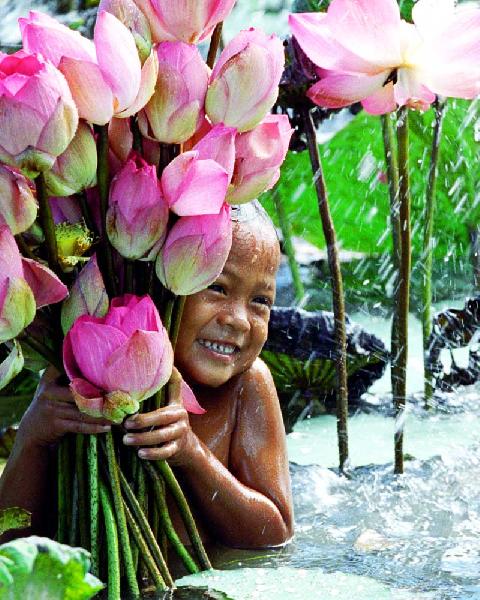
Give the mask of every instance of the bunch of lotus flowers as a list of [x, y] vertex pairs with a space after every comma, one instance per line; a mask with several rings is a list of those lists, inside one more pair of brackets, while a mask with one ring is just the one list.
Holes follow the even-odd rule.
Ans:
[[[229, 206], [250, 201], [275, 185], [292, 134], [287, 115], [271, 115], [284, 65], [283, 42], [256, 29], [240, 32], [221, 52], [216, 63], [207, 65], [195, 44], [209, 37], [233, 8], [234, 0], [208, 0], [204, 2], [153, 0], [101, 0], [92, 40], [35, 10], [19, 20], [23, 49], [11, 55], [0, 54], [0, 341], [9, 351], [0, 366], [0, 389], [8, 385], [33, 355], [53, 364], [68, 377], [73, 397], [81, 411], [120, 423], [126, 415], [160, 406], [173, 368], [173, 335], [181, 315], [182, 297], [203, 290], [215, 280], [225, 264], [233, 240]], [[59, 538], [71, 527], [80, 529], [89, 519], [83, 515], [70, 522], [60, 510]], [[95, 494], [95, 479], [106, 482], [93, 466], [97, 442], [89, 441], [89, 477], [93, 477], [90, 494]], [[181, 393], [187, 410], [203, 413], [186, 384]], [[171, 583], [160, 562], [150, 574], [159, 586]], [[99, 561], [95, 520], [92, 516], [91, 549], [95, 565]], [[115, 503], [122, 546], [130, 544], [118, 507]], [[115, 479], [115, 457], [102, 446], [111, 479]], [[65, 499], [75, 492], [62, 486], [62, 476], [71, 453], [61, 450], [65, 468], [58, 473]], [[85, 461], [81, 444], [77, 448], [77, 466]], [[128, 574], [129, 587], [124, 594], [135, 594], [135, 586]], [[131, 567], [127, 549], [123, 553], [127, 573]], [[57, 345], [61, 330], [65, 336], [62, 349]], [[43, 308], [54, 303], [62, 303], [58, 310]], [[159, 548], [150, 547], [155, 563]], [[128, 463], [127, 473], [137, 469]], [[197, 568], [190, 558], [189, 570]], [[76, 486], [83, 475], [77, 472]]]

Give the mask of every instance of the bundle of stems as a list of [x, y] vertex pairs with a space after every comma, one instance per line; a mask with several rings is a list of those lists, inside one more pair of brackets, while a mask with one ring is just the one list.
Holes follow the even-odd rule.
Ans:
[[[80, 545], [91, 552], [92, 572], [108, 582], [108, 600], [140, 596], [142, 585], [151, 586], [160, 591], [175, 587], [167, 563], [167, 547], [176, 553], [190, 574], [211, 567], [186, 499], [169, 465], [164, 461], [151, 462], [139, 459], [135, 451], [122, 445], [122, 433], [118, 427], [118, 431], [97, 435], [69, 435], [63, 440], [58, 450], [58, 541], [72, 545]], [[177, 297], [163, 287], [153, 275], [151, 263], [124, 260], [123, 289], [119, 289], [119, 278], [114, 270], [112, 251], [105, 229], [109, 185], [107, 129], [101, 126], [98, 131], [98, 179], [101, 213], [100, 249], [99, 256], [106, 288], [110, 297], [123, 293], [149, 293], [161, 314], [173, 347], [177, 339], [185, 297]], [[42, 175], [37, 178], [37, 192], [49, 266], [63, 278], [58, 262], [54, 224]], [[167, 490], [175, 501], [181, 515], [193, 549], [192, 554], [182, 542], [172, 523], [166, 499]], [[143, 402], [141, 410], [151, 411], [168, 403], [168, 385], [151, 398]], [[173, 145], [163, 147], [158, 167], [159, 173], [181, 149]], [[58, 368], [63, 370], [57, 353], [37, 345], [37, 349]], [[86, 222], [93, 222], [90, 214], [84, 214]]]

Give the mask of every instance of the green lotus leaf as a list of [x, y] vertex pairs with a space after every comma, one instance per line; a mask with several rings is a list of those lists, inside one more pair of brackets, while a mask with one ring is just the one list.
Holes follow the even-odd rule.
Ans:
[[0, 546], [0, 600], [17, 600], [25, 598], [47, 598], [51, 600], [84, 600], [92, 598], [104, 586], [97, 578], [88, 573], [90, 566], [89, 553], [83, 549], [70, 547], [46, 538], [33, 536], [26, 538], [18, 539]]

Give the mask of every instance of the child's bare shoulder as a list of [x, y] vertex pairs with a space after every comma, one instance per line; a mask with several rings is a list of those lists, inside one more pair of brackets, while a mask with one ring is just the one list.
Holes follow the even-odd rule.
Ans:
[[278, 397], [272, 376], [266, 364], [258, 357], [249, 369], [248, 369], [239, 377], [239, 393], [238, 398], [240, 415], [249, 415], [257, 421], [264, 419], [271, 419], [273, 415], [277, 419], [281, 419]]

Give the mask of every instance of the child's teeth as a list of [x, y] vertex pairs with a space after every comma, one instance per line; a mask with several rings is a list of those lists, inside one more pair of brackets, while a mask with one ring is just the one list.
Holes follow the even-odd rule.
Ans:
[[222, 354], [231, 355], [235, 350], [235, 346], [221, 344], [213, 342], [206, 340], [200, 340], [202, 345], [214, 351]]

